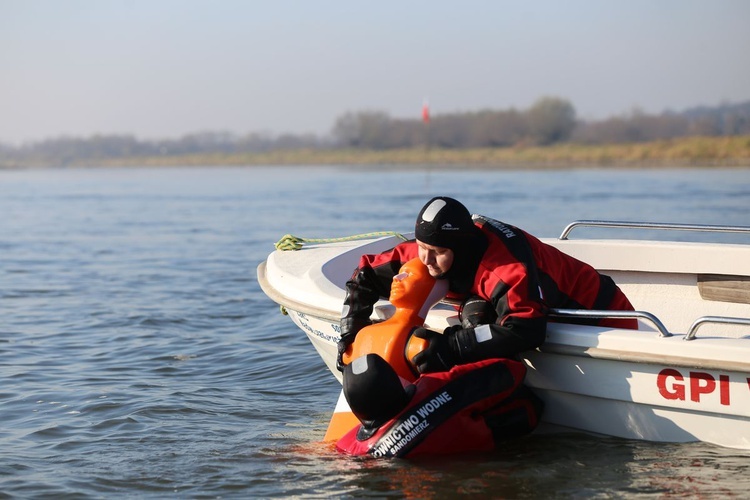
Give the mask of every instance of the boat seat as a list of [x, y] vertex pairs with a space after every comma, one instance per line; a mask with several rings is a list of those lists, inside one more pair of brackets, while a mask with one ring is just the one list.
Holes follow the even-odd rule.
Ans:
[[737, 276], [710, 274], [702, 274], [697, 276], [697, 283], [700, 294], [703, 299], [726, 302], [750, 304], [750, 277], [744, 276]]

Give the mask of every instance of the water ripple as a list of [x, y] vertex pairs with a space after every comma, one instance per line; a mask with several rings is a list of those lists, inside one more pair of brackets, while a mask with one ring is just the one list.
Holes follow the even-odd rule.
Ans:
[[409, 229], [421, 204], [433, 194], [453, 195], [471, 202], [473, 211], [495, 215], [542, 236], [556, 236], [568, 221], [578, 218], [648, 219], [654, 212], [675, 222], [738, 224], [750, 220], [750, 172], [742, 170], [639, 171], [432, 173], [381, 173], [329, 169], [137, 169], [0, 172], [0, 212], [15, 216], [0, 218], [0, 374], [0, 497], [34, 498], [169, 497], [412, 497], [425, 498], [463, 495], [517, 498], [668, 496], [742, 496], [750, 487], [747, 456], [700, 444], [668, 446], [567, 435], [522, 440], [490, 455], [407, 461], [356, 460], [339, 454], [321, 441], [340, 389], [306, 338], [259, 289], [254, 270], [280, 236], [287, 233], [308, 237], [334, 237], [370, 231]]

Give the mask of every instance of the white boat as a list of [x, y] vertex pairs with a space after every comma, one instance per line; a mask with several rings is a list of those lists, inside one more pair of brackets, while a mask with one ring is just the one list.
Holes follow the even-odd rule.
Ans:
[[[547, 426], [625, 438], [662, 442], [703, 442], [750, 451], [750, 244], [604, 239], [569, 239], [572, 230], [581, 226], [628, 229], [750, 233], [750, 227], [594, 221], [577, 221], [567, 226], [559, 238], [541, 239], [566, 253], [588, 263], [613, 278], [634, 305], [640, 329], [636, 331], [549, 322], [545, 344], [522, 355], [528, 367], [527, 383], [546, 403], [542, 420]], [[332, 374], [341, 381], [341, 374], [335, 367], [340, 315], [344, 297], [344, 285], [364, 253], [378, 253], [402, 241], [394, 235], [308, 244], [296, 251], [276, 249], [257, 269], [258, 279], [263, 291], [280, 306], [307, 336]], [[451, 304], [439, 303], [429, 313], [425, 326], [438, 331], [457, 321], [457, 312]], [[557, 310], [552, 313], [559, 316], [629, 316], [629, 312]], [[377, 304], [372, 319], [386, 319], [394, 308], [384, 300]]]

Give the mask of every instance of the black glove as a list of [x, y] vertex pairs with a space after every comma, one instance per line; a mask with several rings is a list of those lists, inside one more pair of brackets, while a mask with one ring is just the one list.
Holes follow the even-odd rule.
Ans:
[[450, 335], [455, 336], [455, 333], [465, 328], [460, 324], [456, 324], [448, 327], [444, 329], [443, 334], [444, 335]]
[[423, 351], [413, 357], [411, 361], [420, 373], [427, 373], [445, 371], [456, 365], [456, 355], [454, 350], [451, 345], [453, 338], [451, 334], [446, 335], [423, 328], [418, 328], [414, 331], [414, 335], [427, 341], [427, 346]]
[[337, 344], [337, 351], [338, 351], [336, 363], [337, 369], [342, 372], [345, 365], [342, 358], [343, 355], [347, 349], [354, 341], [359, 330], [371, 324], [370, 318], [361, 319], [353, 317], [342, 318], [340, 322], [340, 328], [341, 334], [340, 339]]
[[492, 304], [492, 303], [476, 295], [471, 295], [460, 305], [459, 316], [462, 326], [465, 328], [475, 327], [482, 324], [490, 324], [495, 323], [498, 317], [497, 313]]

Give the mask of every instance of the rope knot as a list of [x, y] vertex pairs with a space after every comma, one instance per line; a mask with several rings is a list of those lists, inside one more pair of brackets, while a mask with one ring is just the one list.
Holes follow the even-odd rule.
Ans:
[[285, 234], [279, 241], [275, 243], [275, 248], [278, 250], [298, 250], [303, 247], [301, 239], [290, 234]]

